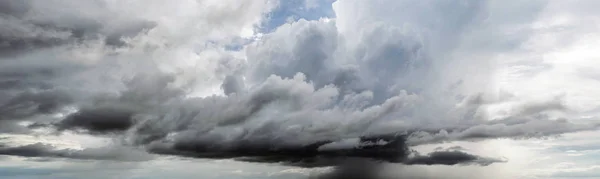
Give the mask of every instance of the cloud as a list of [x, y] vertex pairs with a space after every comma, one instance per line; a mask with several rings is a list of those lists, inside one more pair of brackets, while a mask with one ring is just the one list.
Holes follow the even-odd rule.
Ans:
[[470, 154], [460, 151], [436, 151], [424, 156], [419, 155], [412, 158], [405, 162], [407, 164], [416, 165], [420, 164], [425, 165], [450, 165], [463, 164], [467, 164], [471, 163], [485, 166], [490, 164], [499, 162], [503, 162], [502, 160], [489, 158], [485, 158]]
[[63, 107], [72, 102], [68, 95], [63, 93], [59, 91], [48, 90], [46, 91], [37, 92], [33, 91], [24, 91], [7, 98], [8, 100], [3, 103], [0, 103], [0, 120], [17, 120], [29, 117], [36, 115], [45, 114], [51, 114], [59, 110]]
[[465, 140], [469, 141], [487, 139], [508, 138], [519, 139], [536, 138], [580, 131], [590, 131], [598, 129], [600, 126], [594, 123], [590, 124], [575, 124], [563, 119], [552, 120], [546, 119], [532, 118], [534, 119], [523, 119], [511, 124], [510, 120], [505, 121], [508, 123], [502, 123], [482, 124], [469, 127], [470, 128], [455, 130], [441, 130], [437, 132], [433, 132], [419, 131], [412, 134], [410, 143], [414, 145], [447, 141]]
[[319, 175], [310, 177], [312, 179], [341, 179], [346, 178], [367, 179], [376, 179], [383, 178], [380, 173], [381, 168], [380, 165], [382, 164], [371, 161], [357, 160], [353, 160], [355, 161], [345, 163], [341, 165], [336, 167], [333, 171]]
[[241, 78], [237, 76], [233, 76], [229, 75], [230, 76], [226, 76], [221, 87], [226, 95], [228, 95], [234, 93], [238, 93], [243, 91], [245, 87], [244, 88], [244, 83]]
[[300, 74], [288, 80], [273, 75], [262, 84], [244, 93], [237, 93], [226, 97], [220, 96], [201, 98], [183, 99], [183, 103], [175, 102], [173, 106], [166, 106], [167, 111], [161, 111], [157, 114], [151, 114], [134, 128], [133, 139], [149, 135], [171, 136], [174, 142], [192, 140], [192, 141], [213, 143], [219, 141], [216, 146], [228, 146], [244, 140], [257, 141], [264, 141], [275, 140], [268, 143], [277, 143], [282, 146], [307, 144], [324, 140], [334, 140], [344, 138], [344, 136], [357, 137], [366, 130], [365, 126], [391, 114], [415, 100], [415, 96], [404, 94], [390, 99], [383, 104], [359, 110], [349, 108], [341, 106], [332, 106], [337, 98], [338, 90], [330, 86], [319, 89], [315, 89], [312, 84], [304, 81], [305, 77]]
[[123, 131], [126, 130], [132, 126], [134, 122], [132, 118], [133, 112], [128, 111], [123, 109], [115, 108], [98, 108], [94, 109], [82, 109], [75, 113], [70, 115], [65, 119], [59, 122], [57, 125], [60, 130], [69, 129], [75, 129], [79, 128], [88, 130], [93, 133], [98, 132], [98, 133]]
[[[530, 26], [547, 3], [535, 0], [517, 8], [500, 1], [449, 1], [419, 0], [337, 1], [332, 5], [335, 18], [301, 20], [285, 23], [269, 32], [259, 33], [261, 26], [273, 10], [275, 1], [245, 1], [229, 0], [185, 1], [178, 3], [133, 0], [128, 2], [114, 1], [9, 1], [0, 3], [0, 40], [5, 41], [0, 46], [0, 64], [0, 119], [2, 131], [19, 132], [18, 122], [33, 122], [60, 130], [82, 130], [94, 135], [111, 133], [126, 145], [142, 147], [153, 153], [210, 158], [232, 158], [254, 162], [275, 162], [306, 167], [339, 165], [349, 158], [362, 157], [399, 163], [431, 165], [478, 164], [482, 165], [502, 161], [473, 155], [460, 151], [437, 151], [430, 154], [409, 157], [409, 146], [461, 140], [541, 137], [572, 132], [598, 129], [598, 124], [579, 124], [568, 116], [554, 115], [570, 110], [569, 96], [533, 101], [515, 95], [507, 99], [499, 97], [496, 76], [499, 69], [495, 62], [498, 55], [520, 50], [535, 29]], [[78, 158], [94, 158], [92, 152], [58, 150], [40, 144], [17, 148], [5, 148], [6, 153], [15, 155]], [[384, 140], [370, 141], [383, 146], [360, 149], [361, 138], [380, 135], [400, 135], [407, 137], [398, 143]], [[495, 106], [500, 112], [489, 112]]]
[[[486, 166], [494, 163], [507, 162], [499, 159], [482, 157], [455, 150], [447, 150], [445, 151], [435, 151], [426, 155], [417, 154], [406, 159], [402, 165], [395, 165], [396, 168], [391, 168], [380, 162], [363, 159], [349, 159], [339, 163], [331, 170], [308, 178], [314, 179], [341, 179], [345, 178], [368, 179], [377, 179], [398, 178], [402, 179], [407, 178], [444, 178], [443, 174], [439, 174], [429, 175], [423, 171], [407, 169], [409, 165], [473, 165]], [[387, 171], [392, 169], [394, 172]]]
[[[8, 1], [6, 6], [4, 6], [3, 15], [0, 21], [3, 25], [0, 29], [0, 38], [3, 42], [0, 46], [1, 57], [18, 55], [22, 53], [42, 48], [46, 48], [80, 42], [87, 39], [100, 38], [104, 40], [106, 45], [116, 46], [125, 45], [123, 39], [135, 37], [139, 34], [156, 26], [154, 22], [146, 21], [139, 19], [129, 19], [123, 18], [119, 24], [111, 24], [105, 13], [109, 13], [111, 10], [106, 3], [96, 3], [86, 4], [85, 2], [63, 1], [44, 2], [26, 1], [17, 2], [15, 1]], [[76, 6], [89, 11], [79, 11], [63, 7]], [[57, 12], [56, 9], [63, 9]]]
[[[58, 90], [46, 90], [42, 91], [25, 90], [21, 91], [0, 91], [0, 96], [4, 96], [3, 100], [0, 100], [0, 131], [6, 133], [26, 133], [30, 132], [28, 128], [21, 124], [21, 122], [28, 121], [39, 121], [39, 117], [48, 118], [40, 121], [44, 123], [56, 120], [49, 116], [55, 113], [62, 111], [65, 106], [72, 103], [72, 99], [66, 94]], [[18, 89], [18, 85], [13, 86]]]
[[[195, 143], [189, 142], [176, 144], [172, 146], [161, 145], [157, 144], [151, 145], [151, 151], [159, 153], [180, 155], [204, 158], [232, 158], [240, 161], [270, 163], [280, 163], [286, 165], [305, 167], [319, 167], [334, 166], [347, 161], [352, 158], [365, 158], [384, 161], [395, 162], [402, 162], [409, 152], [404, 143], [404, 139], [400, 136], [395, 138], [391, 137], [377, 138], [379, 137], [362, 138], [360, 145], [332, 150], [321, 150], [320, 147], [333, 142], [325, 141], [319, 142], [307, 145], [291, 146], [278, 146], [275, 144], [265, 143], [268, 141], [255, 141], [239, 142], [235, 148], [217, 148], [199, 143]], [[384, 145], [378, 144], [373, 144], [373, 141], [384, 140], [388, 143]]]
[[[232, 150], [235, 157], [237, 149], [246, 147], [245, 143], [253, 143], [265, 148], [281, 148], [315, 144], [322, 141], [337, 141], [356, 138], [371, 134], [408, 133], [411, 146], [446, 141], [484, 139], [540, 137], [584, 130], [594, 130], [598, 126], [575, 124], [568, 120], [549, 118], [542, 116], [549, 111], [561, 111], [567, 108], [559, 100], [537, 104], [514, 105], [516, 110], [496, 120], [485, 115], [485, 107], [503, 102], [496, 99], [473, 100], [481, 96], [493, 96], [494, 89], [490, 89], [493, 69], [489, 65], [492, 54], [477, 54], [477, 58], [464, 54], [475, 47], [459, 45], [464, 39], [478, 35], [468, 33], [491, 23], [484, 21], [489, 11], [493, 11], [486, 2], [460, 3], [456, 1], [438, 4], [432, 2], [416, 4], [416, 6], [436, 13], [432, 15], [410, 10], [400, 19], [379, 14], [387, 11], [392, 12], [394, 7], [404, 7], [408, 2], [388, 3], [344, 2], [335, 3], [337, 16], [335, 20], [306, 21], [302, 20], [282, 26], [246, 47], [247, 66], [244, 74], [247, 91], [239, 92], [230, 86], [232, 78], [226, 79], [222, 87], [228, 95], [186, 99], [175, 105], [167, 107], [167, 114], [149, 117], [134, 128], [131, 137], [134, 141], [168, 151], [182, 147], [194, 151], [189, 155], [212, 157], [213, 151]], [[368, 7], [354, 15], [343, 13], [361, 5]], [[459, 8], [461, 13], [442, 11], [435, 11], [450, 7]], [[448, 18], [448, 21], [438, 22], [431, 16]], [[465, 66], [475, 66], [481, 71], [473, 71]], [[425, 158], [421, 164], [429, 160], [443, 162], [433, 158]], [[359, 21], [347, 21], [356, 15]], [[465, 157], [456, 153], [440, 153]]]
[[421, 155], [410, 150], [406, 142], [405, 136], [400, 135], [398, 136], [370, 136], [360, 137], [355, 144], [338, 147], [330, 147], [339, 141], [320, 141], [314, 143], [294, 146], [290, 145], [286, 146], [279, 146], [275, 143], [268, 143], [268, 141], [240, 141], [235, 143], [236, 146], [219, 147], [209, 143], [201, 143], [194, 141], [186, 141], [179, 143], [172, 144], [166, 143], [154, 143], [148, 146], [149, 151], [154, 153], [176, 155], [201, 158], [232, 159], [248, 162], [269, 163], [277, 163], [286, 165], [311, 168], [316, 167], [339, 166], [348, 163], [353, 163], [357, 160], [373, 161], [395, 163], [400, 163], [408, 165], [477, 165], [486, 166], [493, 163], [504, 162], [504, 160], [482, 157], [455, 150], [440, 151], [436, 151], [426, 155]]
[[7, 15], [18, 16], [22, 16], [30, 7], [27, 1], [18, 1], [10, 0], [8, 1], [4, 1], [0, 4], [2, 4], [2, 8], [0, 9], [0, 13]]
[[28, 133], [29, 131], [26, 127], [19, 125], [17, 122], [13, 121], [0, 121], [0, 132], [5, 133], [13, 133], [17, 134], [24, 133]]
[[110, 160], [133, 161], [145, 161], [150, 160], [154, 157], [144, 152], [136, 151], [135, 150], [122, 147], [89, 148], [80, 150], [70, 149], [55, 149], [52, 145], [40, 143], [12, 147], [6, 146], [0, 146], [0, 155], [6, 155], [26, 157], [34, 157], [57, 158], [66, 158], [88, 160]]

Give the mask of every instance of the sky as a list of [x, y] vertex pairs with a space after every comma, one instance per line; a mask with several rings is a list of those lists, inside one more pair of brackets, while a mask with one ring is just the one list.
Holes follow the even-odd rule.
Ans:
[[600, 178], [600, 118], [600, 54], [595, 51], [600, 45], [600, 2], [592, 0], [319, 0], [130, 0], [0, 0], [0, 178], [15, 179], [54, 178], [89, 178], [142, 179], [164, 178], [291, 179], [331, 179], [346, 178], [369, 179], [549, 179]]

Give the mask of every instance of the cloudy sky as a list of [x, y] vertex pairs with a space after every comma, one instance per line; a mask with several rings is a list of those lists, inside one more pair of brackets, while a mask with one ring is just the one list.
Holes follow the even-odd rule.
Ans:
[[600, 1], [590, 0], [268, 0], [0, 0], [0, 178], [12, 179], [63, 178], [104, 178], [142, 179], [165, 178], [289, 179], [386, 178], [413, 179], [464, 178], [475, 179], [538, 179], [600, 178], [600, 118], [600, 53], [594, 51], [600, 46]]

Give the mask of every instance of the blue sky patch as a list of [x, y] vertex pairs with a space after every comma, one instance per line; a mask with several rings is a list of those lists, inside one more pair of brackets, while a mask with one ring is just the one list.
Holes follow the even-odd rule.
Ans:
[[[268, 19], [259, 30], [260, 32], [265, 33], [271, 32], [278, 27], [286, 23], [290, 20], [296, 21], [300, 19], [313, 20], [317, 20], [321, 18], [331, 18], [335, 16], [333, 11], [332, 4], [336, 0], [312, 0], [314, 1], [306, 0], [282, 0], [277, 8], [272, 11], [268, 16]], [[306, 1], [314, 2], [314, 6], [307, 6]]]

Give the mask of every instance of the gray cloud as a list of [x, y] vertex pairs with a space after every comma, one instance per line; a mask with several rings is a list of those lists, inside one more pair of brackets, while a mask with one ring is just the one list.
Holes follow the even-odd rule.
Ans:
[[390, 169], [387, 168], [385, 163], [364, 159], [349, 159], [339, 163], [331, 171], [308, 177], [312, 179], [343, 179], [347, 178], [366, 179], [398, 179], [421, 178], [425, 179], [430, 178], [444, 178], [443, 174], [439, 175], [435, 175], [439, 177], [430, 177], [425, 174], [405, 169], [407, 165], [473, 165], [486, 166], [491, 164], [505, 161], [499, 159], [489, 158], [479, 156], [470, 154], [456, 150], [449, 149], [444, 151], [435, 151], [426, 155], [417, 154], [406, 159], [403, 165], [396, 165], [393, 170], [397, 172], [385, 172]]
[[558, 135], [571, 132], [596, 130], [600, 127], [597, 123], [585, 124], [575, 124], [564, 119], [559, 119], [555, 120], [540, 118], [524, 118], [526, 119], [514, 120], [505, 120], [506, 123], [495, 121], [491, 124], [482, 124], [471, 126], [467, 128], [450, 130], [444, 129], [435, 132], [425, 131], [419, 131], [409, 134], [411, 135], [409, 143], [413, 145], [418, 145], [428, 143], [434, 143], [448, 141], [455, 141], [459, 140], [472, 141], [489, 139], [506, 138], [519, 139], [538, 138], [548, 136]]
[[[107, 45], [116, 46], [126, 45], [122, 38], [130, 38], [156, 26], [156, 23], [140, 20], [126, 20], [121, 24], [115, 25], [104, 17], [104, 13], [111, 13], [103, 3], [86, 4], [86, 2], [62, 1], [48, 1], [44, 2], [28, 1], [16, 1], [10, 0], [3, 3], [0, 12], [0, 42], [0, 58], [12, 57], [32, 50], [76, 43], [89, 39], [102, 37]], [[73, 9], [63, 7], [75, 5], [82, 9], [93, 8], [84, 15]], [[58, 13], [56, 9], [61, 9]]]
[[7, 91], [0, 91], [0, 96], [5, 96], [0, 102], [0, 131], [6, 133], [28, 133], [30, 129], [18, 123], [25, 121], [37, 121], [43, 123], [49, 123], [56, 119], [51, 119], [43, 120], [35, 118], [37, 117], [50, 115], [59, 112], [67, 105], [73, 102], [71, 98], [66, 94], [57, 90], [50, 90], [36, 91], [30, 90], [28, 91], [13, 91], [15, 92]]
[[58, 158], [65, 158], [89, 160], [110, 160], [133, 161], [145, 161], [150, 160], [154, 157], [146, 153], [122, 147], [89, 148], [80, 150], [70, 149], [56, 149], [52, 145], [40, 143], [36, 143], [34, 144], [12, 147], [0, 145], [0, 155], [6, 155], [26, 157], [35, 157]]
[[502, 160], [482, 157], [466, 153], [462, 151], [436, 151], [425, 155], [418, 155], [409, 159], [409, 160], [404, 163], [411, 165], [446, 165], [469, 164], [476, 164], [484, 166], [499, 162], [505, 162]]
[[[488, 52], [503, 51], [522, 43], [523, 37], [509, 36], [490, 40], [489, 34], [501, 34], [498, 29], [531, 23], [543, 3], [533, 2], [522, 8], [490, 6], [491, 1], [468, 2], [453, 0], [444, 2], [408, 0], [404, 1], [339, 1], [334, 4], [336, 20], [302, 21], [284, 25], [244, 46], [240, 52], [219, 51], [224, 40], [239, 39], [239, 29], [257, 24], [265, 8], [258, 6], [262, 1], [234, 2], [232, 7], [214, 7], [196, 0], [207, 11], [189, 12], [167, 16], [175, 12], [171, 6], [161, 14], [164, 5], [148, 2], [133, 4], [139, 9], [111, 7], [103, 1], [0, 1], [0, 58], [11, 59], [0, 62], [0, 132], [17, 133], [24, 131], [16, 124], [36, 116], [63, 113], [62, 109], [68, 106], [78, 110], [60, 121], [42, 120], [38, 125], [65, 130], [85, 130], [92, 134], [116, 133], [126, 145], [142, 147], [153, 153], [206, 158], [230, 158], [251, 162], [268, 162], [305, 167], [338, 166], [335, 171], [323, 178], [344, 178], [348, 175], [365, 178], [377, 178], [379, 164], [365, 166], [354, 161], [359, 158], [411, 165], [485, 165], [503, 161], [456, 151], [437, 151], [429, 154], [410, 156], [409, 146], [459, 140], [541, 137], [571, 132], [597, 129], [598, 125], [584, 125], [545, 116], [550, 111], [564, 111], [569, 108], [560, 99], [538, 102], [524, 102], [513, 106], [515, 110], [498, 119], [485, 118], [485, 107], [502, 101], [489, 97], [493, 67], [488, 66], [492, 57]], [[111, 160], [136, 155], [107, 149], [59, 150], [42, 143], [17, 147], [1, 147], [0, 153], [17, 156]], [[202, 89], [221, 88], [225, 95], [200, 95], [206, 97], [187, 97], [193, 90], [191, 86]], [[370, 140], [376, 146], [364, 147], [364, 137], [397, 134], [403, 136], [402, 141], [386, 140]], [[523, 22], [503, 19], [506, 14], [524, 16]], [[130, 37], [140, 37], [131, 42], [122, 40]], [[143, 13], [147, 8], [158, 12]], [[506, 13], [506, 8], [520, 12]], [[203, 48], [210, 43], [216, 48]], [[480, 41], [493, 44], [482, 46]]]
[[3, 133], [19, 134], [28, 133], [29, 131], [29, 129], [18, 124], [17, 122], [13, 121], [4, 121], [0, 120], [0, 132]]
[[483, 157], [456, 150], [436, 151], [426, 155], [422, 155], [414, 151], [410, 151], [403, 135], [396, 136], [365, 136], [360, 138], [355, 145], [350, 145], [334, 148], [330, 147], [324, 148], [328, 145], [335, 145], [336, 141], [323, 141], [307, 144], [294, 146], [290, 145], [286, 146], [280, 146], [267, 140], [260, 141], [256, 140], [252, 141], [240, 141], [233, 145], [227, 146], [215, 146], [209, 142], [189, 141], [179, 141], [179, 143], [170, 144], [166, 143], [154, 143], [148, 146], [149, 151], [154, 153], [176, 155], [201, 158], [232, 159], [249, 162], [268, 163], [276, 163], [293, 166], [304, 167], [320, 167], [335, 166], [344, 168], [346, 164], [354, 165], [356, 161], [371, 162], [375, 161], [380, 162], [399, 163], [409, 165], [475, 165], [486, 166], [493, 163], [504, 162], [503, 160]]
[[[327, 76], [334, 64], [332, 59], [338, 42], [336, 29], [333, 23], [324, 23], [301, 20], [293, 24], [287, 24], [277, 29], [275, 33], [267, 35], [264, 40], [259, 43], [251, 44], [248, 48], [246, 53], [249, 59], [249, 64], [250, 68], [248, 77], [251, 82], [260, 82], [273, 75], [290, 78], [299, 73], [305, 74], [309, 80], [320, 86], [328, 84]], [[287, 38], [292, 37], [298, 37], [291, 41]], [[273, 48], [273, 46], [278, 46], [278, 48]]]
[[50, 114], [57, 111], [62, 107], [72, 102], [68, 95], [56, 90], [48, 90], [46, 91], [37, 92], [31, 91], [24, 91], [17, 94], [12, 97], [4, 98], [8, 100], [0, 104], [0, 120], [17, 120], [41, 114]]
[[15, 16], [19, 17], [22, 16], [29, 10], [30, 6], [28, 1], [26, 0], [21, 1], [17, 0], [8, 0], [0, 2], [0, 14], [7, 15]]
[[103, 108], [87, 109], [82, 109], [75, 113], [70, 115], [65, 119], [59, 122], [57, 125], [60, 130], [69, 129], [84, 129], [88, 130], [92, 133], [96, 133], [117, 132], [124, 131], [130, 128], [134, 124], [133, 117], [134, 113], [125, 109], [112, 107], [107, 107]]
[[381, 175], [381, 163], [365, 160], [353, 160], [342, 164], [336, 167], [333, 171], [315, 176], [310, 177], [310, 179], [344, 179], [348, 178], [363, 179], [384, 179], [385, 177]]
[[[165, 106], [169, 111], [159, 111], [159, 114], [151, 115], [134, 128], [135, 133], [132, 137], [137, 138], [155, 133], [164, 136], [171, 134], [175, 141], [192, 139], [196, 141], [213, 143], [218, 146], [228, 146], [244, 140], [256, 141], [270, 140], [283, 146], [305, 144], [326, 140], [337, 140], [345, 136], [356, 137], [365, 130], [361, 128], [394, 112], [412, 101], [414, 96], [409, 95], [399, 96], [389, 99], [386, 103], [361, 110], [352, 109], [355, 105], [347, 105], [351, 108], [332, 106], [337, 98], [338, 90], [334, 88], [328, 87], [316, 90], [310, 83], [305, 82], [301, 74], [292, 79], [284, 79], [272, 76], [263, 84], [252, 89], [248, 92], [236, 94], [225, 97], [210, 97], [184, 100], [181, 104], [176, 103], [172, 106]], [[317, 124], [322, 122], [326, 125]]]
[[[431, 84], [439, 81], [432, 72], [433, 66], [448, 63], [435, 61], [428, 56], [425, 44], [412, 34], [392, 26], [380, 25], [370, 26], [360, 35], [368, 45], [349, 48], [350, 44], [345, 44], [351, 34], [342, 34], [335, 22], [313, 21], [302, 21], [283, 27], [247, 48], [246, 53], [249, 57], [248, 88], [237, 77], [227, 76], [221, 87], [228, 96], [216, 96], [189, 98], [181, 98], [183, 92], [166, 88], [176, 81], [169, 77], [133, 79], [125, 91], [121, 91], [118, 98], [114, 99], [118, 104], [135, 106], [144, 110], [123, 110], [119, 109], [103, 110], [102, 106], [86, 108], [61, 122], [65, 128], [84, 128], [91, 131], [116, 130], [122, 131], [128, 129], [124, 136], [133, 145], [144, 145], [154, 152], [189, 156], [215, 158], [246, 157], [247, 153], [259, 153], [270, 156], [280, 152], [266, 150], [270, 148], [289, 148], [291, 152], [313, 144], [381, 134], [408, 133], [410, 145], [456, 140], [489, 139], [507, 137], [543, 136], [583, 130], [589, 130], [594, 128], [572, 124], [566, 121], [556, 121], [532, 116], [550, 109], [558, 109], [554, 103], [524, 106], [520, 112], [510, 115], [516, 120], [501, 120], [490, 122], [477, 118], [477, 112], [482, 106], [494, 102], [478, 100], [481, 94], [457, 93], [444, 94], [448, 87]], [[457, 83], [453, 81], [452, 86], [465, 85], [469, 82]], [[443, 162], [422, 156], [423, 163], [428, 160]], [[466, 106], [455, 108], [456, 103], [466, 103]], [[247, 151], [237, 151], [241, 148], [258, 148]], [[293, 153], [286, 150], [284, 159]], [[123, 115], [111, 114], [116, 110]], [[459, 95], [468, 96], [456, 100]], [[221, 153], [216, 151], [230, 151], [230, 153]], [[350, 54], [350, 60], [343, 58]], [[355, 53], [346, 54], [347, 50]], [[293, 43], [288, 45], [272, 46]]]
[[234, 93], [238, 93], [243, 91], [245, 87], [243, 80], [238, 76], [234, 76], [228, 75], [230, 76], [226, 76], [221, 87], [226, 95], [228, 95]]

